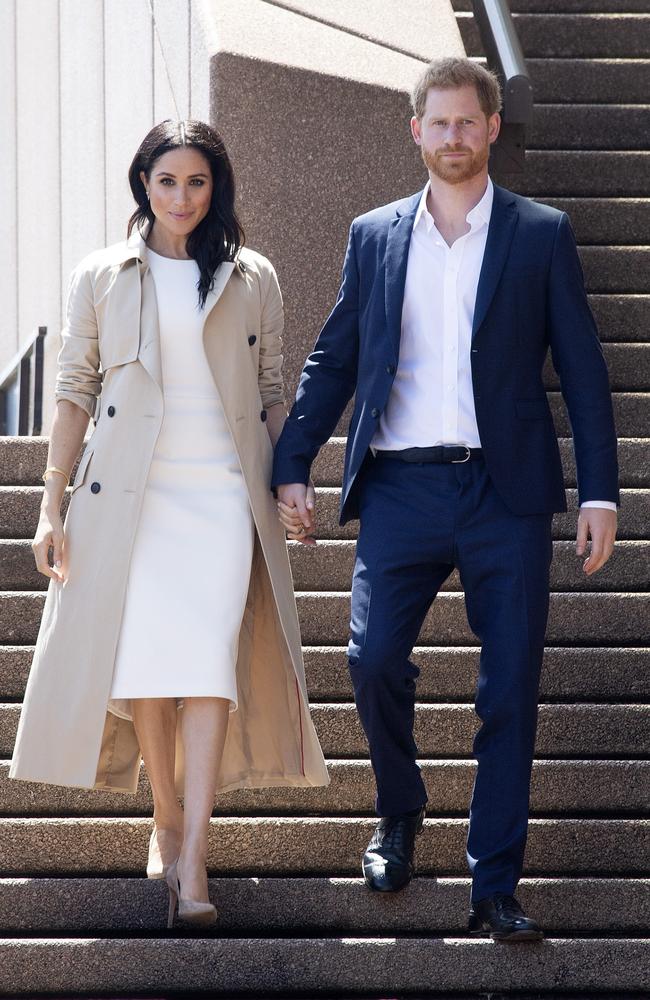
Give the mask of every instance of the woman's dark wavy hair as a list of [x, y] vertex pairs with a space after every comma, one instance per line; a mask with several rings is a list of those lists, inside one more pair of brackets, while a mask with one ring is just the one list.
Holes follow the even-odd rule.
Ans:
[[235, 185], [233, 169], [222, 138], [216, 130], [201, 121], [191, 119], [180, 121], [166, 119], [152, 128], [141, 143], [129, 168], [128, 177], [131, 190], [138, 207], [129, 219], [127, 230], [128, 237], [136, 224], [139, 230], [146, 219], [153, 225], [155, 218], [147, 198], [145, 187], [140, 177], [142, 170], [149, 181], [155, 162], [166, 152], [184, 146], [191, 146], [199, 150], [209, 163], [213, 181], [213, 191], [208, 213], [188, 236], [186, 246], [188, 255], [197, 261], [200, 272], [198, 287], [200, 306], [204, 306], [208, 291], [212, 288], [216, 269], [223, 261], [232, 261], [244, 242], [244, 232], [235, 211]]

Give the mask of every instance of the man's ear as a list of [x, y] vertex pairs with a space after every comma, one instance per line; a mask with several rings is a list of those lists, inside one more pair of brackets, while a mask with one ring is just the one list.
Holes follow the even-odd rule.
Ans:
[[488, 135], [490, 144], [493, 144], [496, 140], [499, 134], [501, 125], [501, 117], [498, 112], [489, 117], [488, 122]]
[[418, 146], [421, 145], [421, 121], [415, 116], [413, 116], [410, 121], [411, 134], [415, 142]]

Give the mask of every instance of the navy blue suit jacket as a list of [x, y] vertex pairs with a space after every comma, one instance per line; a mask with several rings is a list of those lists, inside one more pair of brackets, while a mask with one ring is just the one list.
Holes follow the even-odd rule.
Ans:
[[[616, 438], [607, 370], [586, 293], [575, 241], [567, 215], [496, 186], [475, 308], [471, 360], [477, 423], [487, 469], [497, 491], [513, 514], [526, 515], [567, 509], [557, 437], [542, 381], [542, 370], [549, 346], [570, 417], [576, 459], [580, 503], [591, 499], [618, 502]], [[304, 367], [293, 406], [275, 451], [272, 485], [308, 481], [312, 460], [333, 432], [351, 396], [356, 398], [348, 434], [340, 514], [342, 523], [359, 515], [356, 480], [390, 393], [399, 357], [402, 309], [410, 238], [421, 192], [356, 218], [351, 225], [340, 290], [335, 304]]]

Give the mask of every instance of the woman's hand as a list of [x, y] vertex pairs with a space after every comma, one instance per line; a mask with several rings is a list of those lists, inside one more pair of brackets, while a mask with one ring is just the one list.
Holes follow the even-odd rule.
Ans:
[[[64, 533], [60, 511], [69, 475], [61, 470], [71, 470], [79, 453], [90, 417], [82, 406], [67, 399], [60, 399], [57, 404], [50, 434], [50, 441], [46, 465], [49, 472], [45, 477], [45, 482], [39, 522], [32, 546], [37, 568], [40, 573], [59, 582], [63, 582], [67, 568], [64, 557]], [[53, 550], [52, 566], [49, 561], [49, 548]]]
[[[63, 544], [64, 540], [63, 523], [59, 510], [51, 510], [46, 507], [42, 509], [32, 547], [36, 563], [37, 570], [44, 575], [59, 582], [63, 582], [64, 578], [63, 567]], [[52, 567], [49, 562], [49, 552], [52, 548]]]
[[289, 540], [297, 541], [307, 545], [313, 545], [317, 544], [313, 533], [315, 529], [315, 490], [311, 481], [307, 487], [303, 483], [281, 485], [277, 487], [278, 501], [277, 506], [280, 519]]

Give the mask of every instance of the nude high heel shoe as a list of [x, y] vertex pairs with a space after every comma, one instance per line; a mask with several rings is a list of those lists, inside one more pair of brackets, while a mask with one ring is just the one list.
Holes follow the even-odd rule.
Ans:
[[150, 836], [146, 874], [148, 879], [165, 879], [169, 865], [163, 865], [158, 838], [159, 834], [169, 837], [173, 837], [176, 841], [177, 845], [176, 851], [178, 852], [182, 839], [174, 830], [159, 829], [154, 825]]
[[170, 865], [166, 874], [166, 880], [169, 890], [168, 929], [173, 927], [175, 910], [178, 909], [178, 917], [181, 921], [198, 926], [210, 926], [217, 922], [217, 909], [211, 904], [182, 898], [180, 885], [177, 872], [178, 859]]

